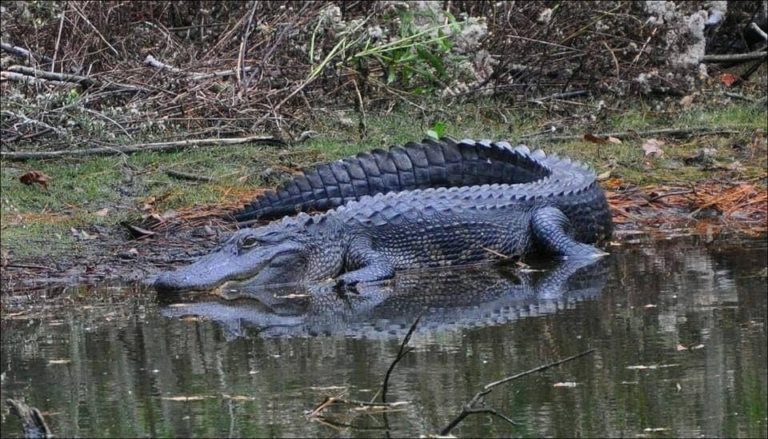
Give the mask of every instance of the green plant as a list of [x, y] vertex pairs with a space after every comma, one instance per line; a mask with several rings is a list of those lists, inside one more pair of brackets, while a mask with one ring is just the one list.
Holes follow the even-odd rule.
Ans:
[[426, 131], [426, 135], [431, 138], [436, 139], [440, 139], [444, 134], [446, 130], [446, 124], [441, 121], [437, 121], [432, 127], [432, 128]]
[[[309, 44], [309, 60], [314, 66], [306, 81], [312, 81], [325, 69], [330, 66], [349, 68], [364, 76], [377, 65], [382, 68], [385, 86], [398, 82], [399, 88], [421, 94], [432, 93], [437, 88], [443, 88], [452, 77], [451, 68], [459, 65], [467, 57], [451, 52], [454, 45], [452, 38], [460, 32], [465, 22], [458, 22], [449, 12], [441, 12], [440, 17], [434, 14], [412, 11], [408, 9], [398, 11], [396, 17], [388, 22], [395, 23], [389, 33], [391, 37], [385, 39], [383, 32], [375, 37], [365, 26], [369, 20], [351, 21], [347, 28], [335, 34], [337, 39], [328, 53], [316, 64], [316, 55], [317, 39], [324, 21], [319, 21], [312, 32]], [[421, 25], [417, 25], [416, 20], [417, 16], [423, 19]]]

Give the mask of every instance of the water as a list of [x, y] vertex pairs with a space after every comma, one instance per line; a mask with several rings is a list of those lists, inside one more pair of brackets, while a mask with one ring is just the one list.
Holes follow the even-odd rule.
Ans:
[[[396, 356], [410, 316], [405, 310], [401, 324], [374, 337], [362, 338], [340, 333], [318, 337], [295, 336], [251, 328], [246, 319], [223, 323], [198, 317], [168, 317], [170, 308], [160, 309], [152, 298], [124, 300], [125, 292], [111, 291], [109, 300], [75, 306], [46, 308], [35, 314], [2, 313], [2, 398], [22, 398], [42, 411], [55, 434], [61, 437], [205, 436], [306, 436], [399, 437], [440, 432], [484, 384], [595, 347], [593, 354], [498, 387], [486, 398], [487, 405], [521, 424], [515, 427], [488, 415], [470, 415], [452, 433], [461, 437], [494, 436], [685, 436], [766, 437], [767, 398], [766, 240], [710, 245], [689, 239], [617, 248], [598, 275], [603, 278], [583, 290], [590, 292], [577, 300], [531, 306], [531, 311], [493, 322], [418, 330], [409, 346], [416, 348], [395, 367], [389, 387], [388, 400], [411, 402], [384, 416], [343, 406], [329, 408], [322, 419], [308, 419], [305, 414], [329, 396], [369, 401], [379, 388], [386, 370]], [[2, 436], [15, 437], [22, 435], [20, 422], [2, 407]]]

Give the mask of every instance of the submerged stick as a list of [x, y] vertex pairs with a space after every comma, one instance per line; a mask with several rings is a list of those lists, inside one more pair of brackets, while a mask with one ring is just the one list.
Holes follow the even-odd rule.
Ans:
[[487, 384], [467, 403], [463, 407], [461, 413], [440, 432], [441, 436], [448, 435], [463, 419], [472, 414], [489, 414], [494, 415], [504, 420], [513, 425], [517, 425], [514, 421], [490, 408], [484, 407], [483, 402], [484, 396], [490, 393], [495, 387], [531, 374], [545, 370], [579, 358], [592, 353], [596, 350], [593, 348], [575, 355], [516, 374], [501, 379]]

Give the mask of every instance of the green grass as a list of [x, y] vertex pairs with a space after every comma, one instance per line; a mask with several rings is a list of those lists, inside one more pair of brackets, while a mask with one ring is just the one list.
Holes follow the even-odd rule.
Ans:
[[[410, 106], [397, 107], [391, 114], [369, 114], [365, 117], [366, 135], [362, 139], [358, 128], [359, 116], [351, 111], [344, 115], [353, 121], [342, 126], [335, 115], [317, 115], [308, 127], [322, 135], [295, 146], [246, 146], [207, 147], [169, 153], [139, 153], [124, 157], [98, 157], [76, 160], [2, 162], [0, 184], [0, 219], [2, 223], [2, 247], [30, 254], [47, 252], [46, 242], [53, 242], [58, 250], [74, 245], [70, 230], [93, 224], [115, 225], [131, 215], [136, 216], [143, 204], [153, 200], [158, 211], [198, 205], [221, 203], [245, 191], [252, 191], [264, 184], [260, 176], [267, 168], [282, 167], [294, 169], [376, 148], [418, 140], [438, 121], [446, 124], [446, 135], [459, 138], [505, 138], [515, 142], [522, 134], [542, 132], [556, 120], [577, 136], [589, 131], [617, 131], [700, 126], [738, 129], [743, 133], [735, 136], [702, 136], [687, 140], [672, 140], [663, 146], [664, 158], [645, 158], [641, 146], [647, 136], [626, 140], [621, 144], [595, 144], [579, 140], [560, 142], [528, 139], [525, 143], [590, 163], [600, 173], [606, 171], [630, 184], [651, 184], [691, 183], [713, 177], [713, 171], [700, 165], [686, 165], [683, 160], [705, 147], [717, 149], [716, 162], [723, 166], [738, 161], [745, 167], [740, 177], [748, 178], [765, 176], [765, 151], [749, 151], [752, 133], [759, 128], [766, 129], [766, 109], [739, 103], [723, 107], [699, 107], [676, 113], [654, 113], [640, 100], [634, 108], [608, 118], [588, 130], [577, 116], [555, 116], [518, 109], [489, 101], [472, 104], [457, 104], [430, 109], [424, 113]], [[48, 189], [20, 184], [19, 177], [32, 169], [50, 176]], [[215, 182], [184, 181], [167, 175], [165, 169], [213, 177]], [[94, 214], [104, 208], [111, 209], [106, 218]], [[44, 243], [38, 246], [21, 244], [32, 241]]]

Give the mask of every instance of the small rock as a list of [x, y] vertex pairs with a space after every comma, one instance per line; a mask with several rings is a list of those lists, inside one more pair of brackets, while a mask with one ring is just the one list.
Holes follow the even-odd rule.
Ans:
[[123, 252], [118, 253], [118, 256], [122, 259], [134, 259], [138, 257], [139, 253], [137, 249], [136, 248], [132, 248], [128, 250]]

